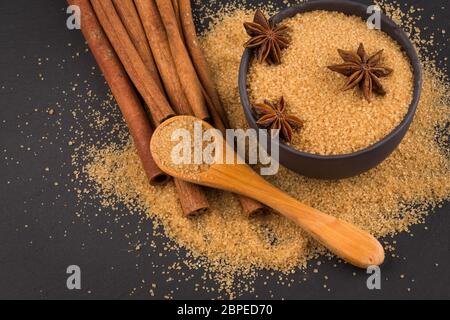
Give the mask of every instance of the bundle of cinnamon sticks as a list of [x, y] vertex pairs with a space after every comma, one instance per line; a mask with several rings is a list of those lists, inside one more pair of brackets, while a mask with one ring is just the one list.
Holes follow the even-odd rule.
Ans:
[[[210, 122], [224, 133], [229, 126], [226, 113], [221, 102], [199, 44], [193, 19], [190, 0], [68, 0], [69, 4], [79, 6], [81, 13], [81, 29], [92, 52], [114, 96], [127, 124], [148, 179], [153, 184], [164, 183], [168, 178], [155, 164], [151, 155], [149, 144], [154, 127], [175, 115], [191, 115]], [[187, 217], [208, 210], [209, 203], [201, 187], [175, 179], [175, 183], [183, 211]], [[248, 217], [262, 210], [263, 206], [257, 202], [244, 197], [240, 197], [244, 212]], [[145, 109], [142, 104], [139, 95], [145, 104]]]

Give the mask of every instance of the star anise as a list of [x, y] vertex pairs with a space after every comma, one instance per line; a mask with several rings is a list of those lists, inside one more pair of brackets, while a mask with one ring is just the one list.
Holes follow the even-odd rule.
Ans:
[[373, 96], [373, 92], [383, 95], [386, 93], [380, 80], [381, 77], [385, 77], [392, 73], [393, 69], [380, 65], [380, 61], [382, 56], [383, 50], [381, 50], [370, 56], [367, 53], [362, 43], [361, 43], [357, 52], [355, 53], [338, 49], [340, 55], [344, 61], [344, 63], [339, 65], [334, 65], [327, 67], [331, 70], [349, 77], [342, 90], [344, 91], [352, 89], [358, 85], [363, 92], [363, 94], [367, 101], [371, 101]]
[[287, 26], [274, 26], [272, 22], [269, 22], [261, 10], [258, 9], [255, 14], [253, 22], [248, 22], [244, 23], [244, 26], [251, 39], [243, 45], [247, 48], [253, 48], [257, 49], [257, 56], [259, 64], [266, 60], [270, 64], [281, 64], [281, 51], [287, 47], [289, 43], [287, 36]]
[[263, 128], [274, 129], [274, 130], [279, 129], [282, 138], [288, 142], [292, 141], [293, 131], [294, 128], [298, 129], [303, 127], [303, 121], [297, 117], [293, 115], [288, 115], [286, 112], [286, 106], [285, 101], [283, 97], [281, 97], [280, 101], [274, 104], [266, 100], [262, 103], [256, 104], [252, 107], [259, 118], [257, 124]]

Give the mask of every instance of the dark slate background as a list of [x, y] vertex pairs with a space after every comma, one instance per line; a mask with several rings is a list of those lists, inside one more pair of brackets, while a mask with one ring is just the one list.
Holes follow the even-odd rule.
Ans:
[[[152, 298], [149, 293], [150, 283], [156, 283], [155, 298], [161, 298], [170, 293], [171, 297], [182, 299], [215, 299], [219, 294], [193, 290], [196, 283], [202, 283], [201, 272], [185, 271], [194, 276], [191, 280], [178, 283], [176, 273], [170, 274], [176, 281], [168, 282], [164, 267], [177, 259], [175, 252], [164, 257], [158, 257], [159, 248], [152, 250], [146, 245], [152, 222], [142, 220], [138, 215], [130, 215], [122, 208], [116, 214], [127, 215], [117, 224], [110, 224], [111, 219], [98, 212], [98, 202], [82, 204], [83, 218], [78, 218], [80, 203], [72, 190], [70, 158], [73, 147], [68, 145], [70, 128], [80, 126], [86, 128], [89, 120], [75, 120], [71, 113], [71, 106], [76, 100], [74, 95], [64, 94], [63, 90], [70, 91], [72, 81], [81, 83], [85, 77], [99, 96], [106, 95], [107, 88], [98, 70], [92, 71], [95, 62], [89, 53], [84, 53], [84, 40], [79, 31], [66, 30], [65, 0], [2, 0], [0, 4], [0, 291], [0, 298], [51, 299], [87, 299], [106, 298], [121, 299]], [[334, 262], [324, 262], [314, 274], [315, 261], [305, 273], [300, 272], [293, 277], [297, 280], [307, 278], [306, 282], [289, 287], [278, 285], [272, 280], [264, 287], [261, 278], [256, 279], [256, 294], [243, 294], [240, 298], [262, 298], [311, 299], [367, 298], [383, 299], [450, 298], [449, 208], [448, 204], [427, 218], [427, 231], [423, 225], [412, 227], [413, 236], [404, 233], [396, 237], [397, 245], [396, 258], [388, 257], [382, 269], [382, 290], [373, 292], [366, 289], [366, 273], [343, 264], [333, 267]], [[404, 4], [425, 8], [422, 16], [436, 15], [433, 25], [426, 19], [429, 30], [443, 28], [450, 32], [446, 1], [414, 0]], [[66, 267], [75, 264], [82, 268], [82, 290], [70, 292], [66, 287]], [[450, 49], [444, 44], [439, 55], [440, 60], [449, 56]], [[46, 111], [53, 106], [56, 114], [54, 119]], [[138, 242], [144, 244], [139, 252], [133, 250]], [[96, 231], [105, 227], [109, 228], [107, 235]], [[39, 66], [37, 57], [49, 58]], [[79, 58], [71, 59], [75, 52], [82, 52]], [[45, 80], [39, 80], [39, 74], [44, 74]], [[163, 240], [155, 239], [157, 244], [162, 245]], [[323, 280], [326, 274], [330, 280]]]

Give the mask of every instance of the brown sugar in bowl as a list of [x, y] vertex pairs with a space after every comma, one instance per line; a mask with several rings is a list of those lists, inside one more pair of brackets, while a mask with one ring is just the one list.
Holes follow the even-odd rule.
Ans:
[[[279, 144], [279, 160], [280, 164], [297, 173], [308, 177], [322, 179], [340, 179], [352, 177], [365, 172], [375, 167], [385, 160], [398, 146], [404, 137], [412, 122], [419, 102], [422, 85], [422, 68], [416, 50], [404, 31], [389, 18], [382, 13], [381, 18], [381, 30], [388, 35], [399, 44], [411, 62], [414, 76], [414, 92], [408, 111], [402, 122], [386, 137], [369, 147], [353, 153], [341, 155], [320, 155], [302, 152], [281, 142]], [[360, 17], [366, 19], [371, 15], [367, 13], [368, 6], [350, 1], [326, 0], [316, 0], [285, 9], [270, 19], [276, 24], [285, 19], [293, 17], [297, 14], [319, 10], [339, 12]], [[239, 86], [241, 102], [250, 128], [258, 129], [248, 95], [247, 76], [254, 52], [250, 49], [246, 49], [242, 57], [239, 74]], [[269, 143], [269, 152], [271, 152]]]

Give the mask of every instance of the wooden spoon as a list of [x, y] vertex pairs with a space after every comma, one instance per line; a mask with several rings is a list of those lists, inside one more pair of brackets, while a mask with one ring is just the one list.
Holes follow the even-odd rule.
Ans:
[[[174, 177], [194, 183], [214, 188], [225, 190], [252, 198], [259, 201], [272, 208], [294, 222], [332, 252], [346, 261], [357, 267], [364, 268], [375, 265], [381, 265], [384, 260], [384, 250], [380, 243], [371, 235], [351, 224], [321, 212], [298, 201], [273, 186], [256, 173], [247, 164], [213, 164], [194, 176], [183, 171], [179, 166], [170, 166], [166, 155], [159, 154], [160, 150], [159, 146], [171, 145], [171, 141], [164, 141], [164, 136], [160, 132], [169, 125], [175, 125], [178, 121], [180, 126], [186, 126], [186, 121], [194, 123], [200, 121], [196, 118], [188, 116], [181, 116], [171, 118], [159, 126], [152, 137], [151, 146], [154, 159], [161, 170]], [[235, 152], [224, 142], [224, 152]], [[207, 122], [201, 122], [205, 128], [212, 128]], [[218, 140], [223, 138], [218, 136]]]

